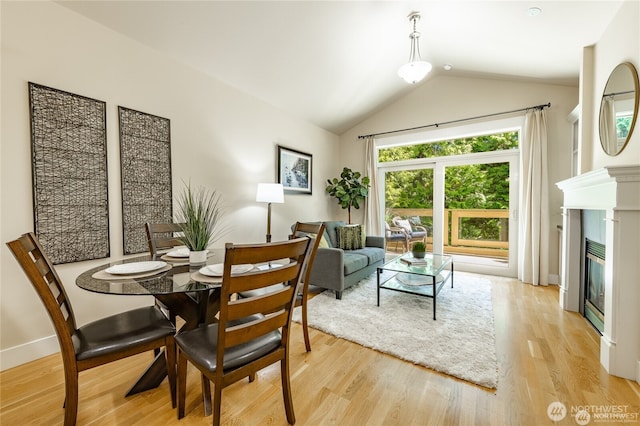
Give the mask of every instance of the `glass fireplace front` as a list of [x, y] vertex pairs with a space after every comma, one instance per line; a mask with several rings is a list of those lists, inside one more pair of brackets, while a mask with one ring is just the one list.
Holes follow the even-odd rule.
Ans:
[[605, 305], [604, 270], [606, 252], [605, 245], [586, 239], [585, 256], [585, 272], [584, 315], [602, 335], [604, 326]]

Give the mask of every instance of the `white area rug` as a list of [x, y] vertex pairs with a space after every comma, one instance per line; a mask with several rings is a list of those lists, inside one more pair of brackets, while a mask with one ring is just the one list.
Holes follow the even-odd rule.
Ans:
[[[341, 300], [336, 300], [334, 291], [326, 291], [313, 297], [308, 303], [309, 326], [327, 333], [467, 381], [489, 388], [497, 388], [497, 360], [495, 348], [495, 333], [490, 282], [485, 278], [461, 272], [454, 272], [454, 289], [448, 281], [437, 296], [437, 320], [433, 320], [433, 300], [429, 298], [387, 290], [381, 290], [380, 308], [376, 306], [376, 273], [344, 292]], [[300, 322], [301, 308], [296, 308], [293, 321]]]

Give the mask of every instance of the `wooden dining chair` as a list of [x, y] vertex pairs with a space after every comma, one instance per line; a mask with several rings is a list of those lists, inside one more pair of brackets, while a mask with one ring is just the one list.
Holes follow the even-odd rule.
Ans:
[[[296, 300], [296, 307], [301, 306], [303, 311], [301, 313], [303, 334], [305, 343], [305, 347], [307, 352], [311, 351], [311, 347], [308, 329], [308, 321], [307, 316], [308, 312], [307, 305], [310, 277], [317, 250], [323, 235], [325, 227], [324, 223], [312, 223], [296, 222], [292, 231], [291, 238], [306, 236], [311, 237], [311, 249], [303, 275], [303, 285], [301, 290], [298, 294]], [[265, 293], [276, 289], [283, 284], [279, 284], [270, 287], [257, 290], [247, 291], [239, 293], [239, 297], [249, 297]]]
[[307, 304], [309, 287], [311, 272], [316, 255], [317, 250], [324, 233], [324, 223], [310, 223], [296, 222], [292, 234], [293, 237], [308, 236], [312, 237], [312, 249], [309, 255], [303, 276], [303, 285], [302, 292], [297, 295], [296, 302], [296, 306], [301, 306], [302, 327], [306, 350], [307, 352], [311, 351], [311, 345], [308, 331], [307, 308]]
[[[163, 251], [179, 246], [183, 246], [184, 244], [180, 238], [178, 233], [182, 232], [181, 223], [145, 223], [145, 232], [146, 232], [150, 255], [154, 259]], [[176, 323], [176, 317], [175, 313], [171, 312], [169, 308], [156, 299], [155, 303], [160, 308], [161, 308], [174, 324]]]
[[145, 229], [150, 253], [153, 258], [159, 253], [159, 250], [164, 250], [173, 248], [177, 246], [183, 246], [184, 244], [178, 235], [181, 231], [181, 223], [145, 223]]
[[70, 426], [76, 423], [78, 404], [78, 380], [79, 372], [143, 352], [165, 347], [166, 361], [172, 404], [175, 408], [175, 327], [154, 305], [128, 311], [104, 318], [78, 327], [71, 304], [61, 280], [34, 233], [28, 233], [7, 244], [41, 299], [54, 325], [60, 347], [64, 368], [65, 381], [64, 424]]
[[[176, 341], [178, 349], [177, 390], [178, 419], [184, 417], [185, 411], [187, 361], [191, 362], [198, 370], [214, 384], [213, 425], [220, 425], [222, 389], [246, 377], [254, 378], [258, 370], [280, 361], [282, 387], [286, 416], [289, 423], [294, 425], [295, 419], [289, 373], [289, 346], [292, 315], [305, 261], [311, 249], [310, 239], [305, 237], [280, 242], [252, 245], [226, 245], [224, 266], [218, 322], [176, 334]], [[290, 263], [267, 268], [261, 268], [242, 274], [231, 274], [232, 266], [242, 264], [266, 264], [289, 257]], [[253, 297], [241, 298], [230, 297], [235, 293], [268, 287], [278, 283], [286, 283], [280, 289]]]

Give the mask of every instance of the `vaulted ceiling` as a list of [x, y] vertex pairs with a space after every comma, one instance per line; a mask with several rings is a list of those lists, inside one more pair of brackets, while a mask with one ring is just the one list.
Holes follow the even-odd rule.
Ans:
[[[583, 47], [596, 43], [621, 5], [622, 1], [465, 1], [451, 0], [415, 2], [389, 1], [57, 1], [62, 5], [137, 41], [206, 73], [226, 83], [339, 135], [370, 114], [415, 89], [397, 77], [397, 68], [408, 60], [410, 24], [407, 17], [411, 11], [419, 11], [423, 18], [418, 22], [421, 56], [435, 67], [426, 80], [440, 74], [538, 80], [550, 83], [577, 85]], [[535, 6], [542, 10], [537, 16], [530, 16], [528, 9]], [[443, 69], [445, 63], [453, 66], [449, 72]]]

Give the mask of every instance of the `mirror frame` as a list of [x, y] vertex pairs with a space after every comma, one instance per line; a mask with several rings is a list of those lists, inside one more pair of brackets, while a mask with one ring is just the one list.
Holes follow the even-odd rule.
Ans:
[[[624, 62], [617, 65], [612, 71], [603, 90], [599, 112], [599, 132], [600, 142], [603, 150], [607, 155], [616, 156], [622, 152], [628, 143], [633, 132], [638, 115], [640, 93], [638, 74], [634, 65], [629, 62]], [[634, 100], [632, 120], [630, 126], [629, 131], [623, 144], [614, 152], [610, 152], [609, 145], [605, 140], [606, 134], [606, 126], [603, 119], [605, 104], [605, 97], [610, 95], [606, 92], [613, 76], [616, 72], [621, 72], [620, 70], [628, 71], [633, 81]]]

